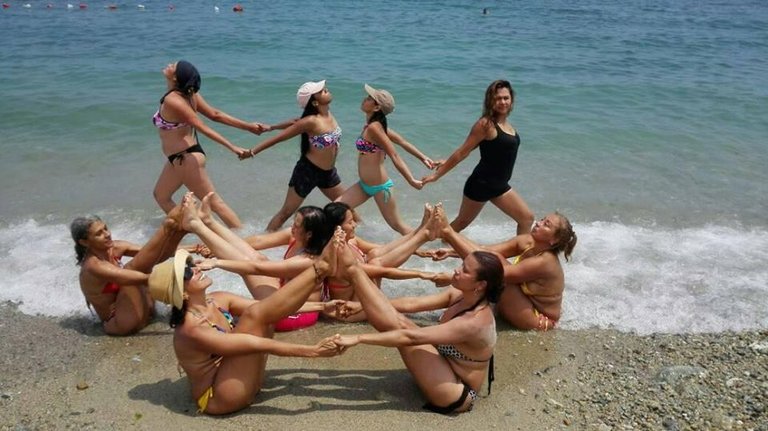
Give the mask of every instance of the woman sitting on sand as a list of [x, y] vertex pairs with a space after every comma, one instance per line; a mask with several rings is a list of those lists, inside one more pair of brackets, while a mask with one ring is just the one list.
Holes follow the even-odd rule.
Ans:
[[[185, 251], [177, 252], [175, 258], [157, 266], [150, 276], [149, 285], [153, 298], [173, 305], [170, 324], [174, 329], [173, 345], [179, 364], [187, 375], [191, 385], [191, 392], [201, 412], [217, 415], [230, 413], [247, 407], [260, 390], [264, 379], [267, 355], [310, 357], [328, 357], [338, 353], [337, 347], [330, 337], [313, 346], [293, 344], [271, 339], [273, 324], [285, 316], [298, 311], [323, 277], [335, 271], [336, 261], [336, 250], [341, 242], [337, 240], [327, 246], [322, 255], [311, 266], [287, 283], [284, 287], [262, 301], [251, 300], [225, 292], [205, 293], [213, 281], [195, 266]], [[203, 223], [191, 204], [184, 209], [184, 227], [195, 232]], [[304, 310], [313, 307], [321, 308], [323, 304], [306, 304]]]
[[[70, 226], [71, 235], [74, 241], [77, 264], [80, 268], [79, 278], [80, 286], [89, 307], [93, 308], [101, 320], [106, 333], [112, 335], [126, 335], [137, 332], [148, 324], [153, 312], [153, 302], [146, 289], [149, 274], [155, 264], [164, 260], [173, 254], [185, 233], [180, 227], [180, 207], [171, 211], [163, 224], [143, 247], [126, 241], [113, 240], [109, 228], [99, 217], [95, 216], [74, 218]], [[123, 256], [133, 256], [132, 260], [123, 265], [121, 261]]]
[[[211, 196], [203, 198], [200, 209], [197, 213], [201, 223], [192, 223], [189, 229], [203, 240], [212, 255], [218, 257], [200, 262], [197, 266], [204, 270], [221, 268], [241, 275], [247, 288], [255, 299], [265, 298], [284, 286], [291, 279], [313, 265], [315, 258], [320, 254], [328, 239], [324, 213], [320, 208], [309, 206], [300, 208], [296, 213], [292, 227], [288, 230], [264, 235], [264, 242], [274, 243], [283, 242], [289, 245], [281, 261], [271, 261], [265, 256], [251, 247], [249, 243], [211, 216], [209, 203]], [[274, 325], [277, 331], [288, 331], [315, 325], [319, 316], [319, 309], [315, 311], [288, 316]], [[321, 279], [307, 299], [311, 301], [325, 301], [329, 300], [325, 286]]]
[[[387, 244], [382, 245], [369, 242], [356, 236], [356, 229], [357, 225], [352, 211], [349, 206], [342, 202], [333, 202], [325, 206], [324, 211], [330, 228], [340, 227], [345, 235], [345, 240], [355, 252], [355, 257], [365, 272], [379, 286], [382, 278], [395, 279], [406, 279], [417, 278], [434, 282], [437, 286], [444, 286], [448, 284], [450, 277], [449, 273], [435, 273], [402, 269], [398, 267], [406, 262], [415, 251], [426, 242], [435, 239], [437, 230], [435, 223], [434, 210], [431, 205], [426, 204], [422, 221], [419, 227]], [[330, 297], [334, 299], [349, 300], [356, 300], [355, 290], [349, 281], [330, 276], [328, 282]], [[364, 319], [364, 314], [346, 317], [345, 321], [358, 321]]]
[[365, 84], [364, 88], [367, 94], [361, 105], [361, 109], [366, 117], [366, 123], [360, 136], [355, 143], [358, 154], [358, 166], [359, 182], [347, 189], [337, 200], [355, 208], [373, 197], [384, 219], [391, 228], [404, 235], [412, 231], [412, 228], [404, 223], [398, 211], [395, 198], [392, 193], [393, 183], [388, 175], [384, 164], [387, 154], [405, 180], [413, 187], [420, 190], [423, 184], [414, 177], [405, 163], [395, 149], [395, 143], [418, 159], [429, 169], [433, 169], [433, 161], [400, 135], [387, 126], [387, 115], [394, 110], [394, 99], [390, 93], [385, 90], [377, 90]]
[[499, 258], [493, 253], [481, 251], [471, 253], [454, 273], [450, 288], [434, 295], [408, 299], [410, 312], [447, 308], [436, 326], [420, 327], [399, 312], [366, 274], [355, 257], [356, 252], [348, 246], [339, 255], [338, 276], [345, 278], [352, 284], [371, 325], [380, 332], [355, 335], [345, 335], [334, 341], [344, 348], [362, 343], [390, 347], [397, 347], [404, 363], [427, 399], [426, 409], [443, 414], [470, 411], [480, 389], [488, 374], [489, 393], [493, 374], [492, 362], [496, 338], [495, 321], [490, 304], [496, 301], [502, 287], [503, 268]]
[[255, 156], [264, 150], [300, 134], [301, 138], [301, 156], [295, 166], [288, 185], [289, 186], [283, 205], [268, 223], [266, 231], [277, 231], [296, 210], [314, 188], [318, 187], [328, 199], [335, 200], [345, 191], [335, 167], [341, 136], [341, 129], [329, 109], [333, 98], [324, 81], [306, 82], [299, 89], [297, 93], [298, 106], [304, 110], [301, 117], [279, 134], [262, 142], [241, 157], [241, 159]]
[[452, 246], [453, 250], [440, 249], [425, 253], [419, 252], [421, 256], [431, 256], [438, 261], [450, 255], [464, 257], [476, 250], [482, 249], [498, 253], [506, 258], [515, 257], [511, 264], [505, 260], [504, 277], [505, 287], [502, 292], [496, 309], [501, 316], [515, 327], [526, 330], [533, 329], [545, 331], [554, 328], [560, 318], [564, 286], [564, 272], [558, 255], [562, 252], [567, 262], [577, 242], [577, 237], [568, 218], [556, 212], [549, 214], [534, 224], [530, 233], [518, 235], [511, 239], [494, 245], [480, 246], [454, 230], [448, 222], [443, 213], [438, 210], [438, 217], [441, 221], [440, 237]]

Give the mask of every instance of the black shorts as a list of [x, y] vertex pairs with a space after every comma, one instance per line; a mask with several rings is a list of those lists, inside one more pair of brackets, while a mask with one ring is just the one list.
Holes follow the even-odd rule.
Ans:
[[329, 170], [324, 170], [318, 167], [305, 157], [303, 155], [297, 162], [294, 169], [289, 183], [289, 187], [293, 187], [300, 197], [304, 198], [316, 187], [323, 189], [334, 187], [342, 182], [335, 167]]
[[502, 195], [511, 189], [511, 186], [507, 183], [492, 182], [478, 176], [470, 175], [465, 184], [463, 194], [469, 199], [480, 202], [485, 202]]

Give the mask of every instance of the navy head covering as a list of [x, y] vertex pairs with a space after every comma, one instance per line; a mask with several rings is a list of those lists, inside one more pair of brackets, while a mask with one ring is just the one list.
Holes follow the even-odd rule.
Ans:
[[195, 66], [184, 60], [177, 61], [176, 72], [175, 72], [177, 81], [176, 86], [181, 92], [187, 95], [191, 95], [199, 91], [201, 84], [201, 78], [199, 73]]

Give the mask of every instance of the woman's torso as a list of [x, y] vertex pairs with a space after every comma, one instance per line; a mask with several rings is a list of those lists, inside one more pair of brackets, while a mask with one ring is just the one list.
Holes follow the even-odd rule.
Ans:
[[329, 112], [327, 116], [321, 115], [316, 115], [311, 128], [307, 133], [309, 138], [309, 144], [308, 149], [304, 156], [308, 159], [315, 165], [324, 170], [329, 170], [334, 168], [336, 159], [339, 149], [341, 138], [341, 129], [333, 116]]
[[372, 186], [385, 183], [389, 178], [384, 163], [386, 157], [386, 153], [373, 138], [369, 125], [366, 125], [355, 143], [356, 149], [358, 152], [358, 174], [360, 179], [365, 183]]
[[483, 383], [488, 369], [489, 361], [494, 352], [497, 337], [496, 332], [496, 325], [492, 310], [489, 304], [477, 306], [472, 310], [464, 312], [466, 309], [464, 305], [457, 303], [446, 309], [440, 319], [440, 323], [444, 323], [453, 319], [461, 317], [480, 320], [481, 329], [475, 332], [472, 338], [465, 341], [451, 344], [452, 346], [468, 359], [461, 359], [445, 356], [457, 377], [475, 390], [479, 390]]
[[[193, 396], [197, 397], [214, 384], [217, 371], [223, 357], [214, 352], [208, 351], [197, 346], [194, 337], [194, 332], [189, 329], [201, 326], [200, 330], [218, 331], [224, 333], [231, 333], [232, 329], [228, 320], [214, 300], [209, 305], [207, 311], [204, 315], [197, 316], [187, 311], [183, 325], [175, 327], [173, 344], [178, 363], [187, 375], [191, 385]], [[214, 293], [210, 298], [216, 298]]]
[[[292, 237], [285, 251], [283, 259], [286, 260], [304, 260], [311, 264], [313, 257], [307, 253], [303, 245], [303, 243], [299, 242]], [[323, 297], [322, 293], [323, 289], [323, 283], [321, 282], [316, 285], [312, 293], [308, 296], [307, 301], [322, 301]], [[281, 288], [294, 277], [286, 277], [279, 279]]]
[[[334, 299], [352, 301], [357, 299], [353, 286], [348, 281], [332, 277], [327, 277], [327, 283], [329, 290], [330, 298]], [[366, 263], [366, 255], [357, 245], [356, 240], [354, 238], [347, 240], [350, 247], [354, 252], [356, 258], [359, 263]]]
[[545, 270], [545, 276], [524, 281], [519, 284], [520, 289], [529, 299], [538, 311], [555, 320], [559, 319], [561, 313], [561, 309], [564, 286], [564, 273], [558, 257], [555, 253], [548, 251], [532, 256], [522, 254], [513, 261], [515, 265], [523, 260], [534, 259], [538, 260], [537, 264], [543, 266]]
[[[88, 255], [82, 263], [79, 275], [79, 279], [81, 290], [87, 302], [99, 316], [102, 321], [108, 320], [112, 312], [111, 307], [115, 303], [120, 286], [115, 283], [111, 280], [107, 280], [93, 274], [90, 269], [93, 265], [101, 263], [101, 259], [93, 255]], [[118, 257], [109, 252], [110, 259], [102, 262], [122, 269], [119, 257]]]
[[498, 124], [494, 122], [493, 124], [495, 135], [489, 139], [487, 138], [479, 143], [480, 153], [480, 159], [471, 176], [480, 177], [493, 180], [495, 182], [499, 182], [508, 183], [511, 177], [516, 159], [520, 141], [519, 135], [513, 127], [507, 123], [503, 124], [503, 128]]
[[193, 110], [195, 109], [194, 100], [188, 100], [176, 92], [172, 91], [164, 96], [162, 101], [159, 106], [158, 110], [152, 118], [153, 124], [157, 127], [161, 142], [162, 150], [166, 157], [183, 151], [197, 144], [193, 127], [181, 120], [180, 112], [176, 110], [169, 104], [164, 101], [169, 98], [182, 98], [183, 102], [191, 105]]

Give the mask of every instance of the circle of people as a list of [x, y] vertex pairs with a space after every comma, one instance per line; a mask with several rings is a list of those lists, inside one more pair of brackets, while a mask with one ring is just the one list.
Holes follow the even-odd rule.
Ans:
[[[200, 93], [201, 77], [194, 65], [184, 60], [170, 64], [162, 70], [168, 87], [153, 118], [167, 160], [152, 193], [167, 218], [144, 246], [113, 239], [107, 225], [98, 216], [78, 217], [71, 224], [81, 289], [89, 306], [99, 317], [107, 335], [128, 335], [143, 329], [152, 320], [155, 299], [171, 306], [170, 325], [174, 330], [173, 345], [180, 367], [185, 371], [200, 412], [216, 415], [234, 412], [250, 405], [261, 388], [268, 354], [303, 357], [331, 357], [361, 343], [396, 348], [426, 400], [425, 408], [443, 415], [470, 411], [486, 378], [489, 392], [492, 379], [497, 315], [518, 329], [546, 331], [555, 327], [560, 317], [564, 282], [560, 253], [568, 260], [578, 240], [568, 219], [555, 211], [536, 221], [530, 209], [509, 183], [521, 138], [508, 120], [514, 104], [514, 92], [508, 80], [495, 80], [487, 88], [481, 117], [475, 122], [463, 144], [445, 160], [434, 161], [388, 126], [387, 117], [396, 107], [390, 92], [365, 85], [361, 107], [366, 122], [357, 141], [359, 182], [344, 189], [335, 166], [342, 131], [330, 110], [333, 97], [325, 81], [303, 83], [296, 94], [302, 117], [274, 125], [240, 120], [208, 104]], [[284, 203], [270, 221], [264, 234], [243, 237], [231, 229], [241, 227], [240, 219], [215, 190], [205, 170], [206, 155], [198, 140], [198, 132], [229, 149], [244, 161], [279, 143], [301, 135], [301, 155], [290, 178]], [[420, 226], [412, 229], [399, 216], [393, 184], [384, 165], [387, 155], [407, 183], [417, 189], [438, 180], [479, 147], [480, 161], [465, 183], [459, 214], [449, 223], [442, 204], [425, 204]], [[517, 235], [498, 244], [481, 245], [461, 234], [489, 201], [517, 222]], [[311, 346], [272, 339], [273, 331], [289, 331], [314, 325], [320, 316], [344, 322], [368, 322], [376, 332], [328, 337]], [[388, 244], [375, 244], [357, 236], [356, 207], [373, 198], [388, 226], [403, 235]], [[430, 296], [388, 298], [379, 287], [382, 279], [427, 279], [442, 289]], [[207, 119], [258, 134], [280, 129], [279, 133], [248, 150], [235, 145], [202, 121], [200, 113]], [[213, 282], [206, 272], [215, 268], [239, 274], [253, 298], [247, 298], [224, 291], [206, 292]], [[462, 262], [453, 273], [436, 273], [400, 268], [412, 255], [439, 260], [457, 256]], [[434, 172], [416, 180], [397, 151], [398, 145]], [[405, 315], [437, 309], [445, 309], [436, 325], [420, 327]], [[316, 186], [331, 201], [324, 208], [300, 205]], [[259, 251], [285, 245], [284, 259], [272, 261]], [[422, 249], [423, 244], [439, 239], [449, 247]], [[179, 245], [188, 233], [196, 235], [202, 243]], [[172, 196], [183, 185], [189, 190], [177, 205]], [[293, 215], [291, 228], [280, 228]], [[200, 254], [202, 259], [193, 260], [190, 253]]]

